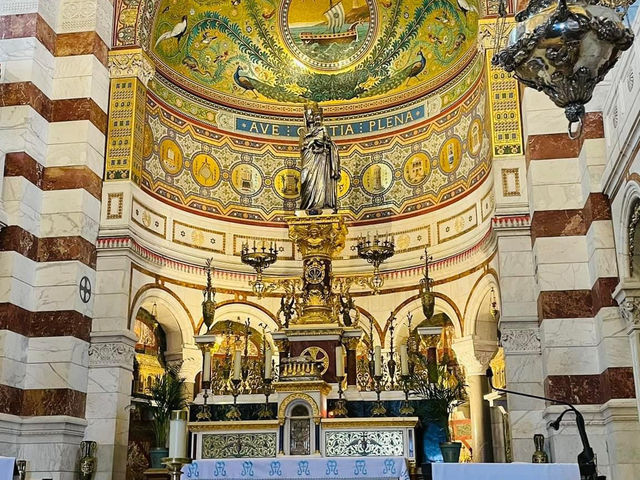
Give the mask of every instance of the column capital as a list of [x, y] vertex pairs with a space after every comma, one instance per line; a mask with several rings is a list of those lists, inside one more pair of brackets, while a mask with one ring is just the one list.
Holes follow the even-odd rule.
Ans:
[[465, 369], [467, 375], [484, 375], [491, 359], [495, 356], [498, 346], [496, 341], [480, 339], [473, 335], [469, 335], [453, 341], [452, 346], [458, 360]]
[[637, 330], [640, 330], [640, 282], [634, 281], [623, 281], [617, 287], [612, 296], [617, 301], [620, 314], [625, 321], [628, 328], [627, 333]]
[[108, 61], [110, 76], [112, 78], [122, 78], [137, 77], [146, 87], [148, 83], [155, 74], [155, 67], [154, 63], [142, 48], [130, 48], [126, 49], [118, 49], [110, 51]]
[[138, 338], [131, 331], [125, 330], [120, 331], [96, 332], [91, 332], [91, 342], [88, 353], [90, 367], [121, 367], [132, 371], [135, 352], [134, 348]]

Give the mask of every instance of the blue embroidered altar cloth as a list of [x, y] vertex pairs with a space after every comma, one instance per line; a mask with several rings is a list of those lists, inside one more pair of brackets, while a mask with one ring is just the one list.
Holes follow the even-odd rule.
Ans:
[[203, 480], [289, 480], [348, 479], [352, 480], [363, 479], [387, 479], [409, 480], [407, 460], [403, 457], [310, 457], [289, 456], [277, 458], [206, 460], [194, 460], [191, 465], [185, 465], [182, 471], [182, 480], [192, 479]]

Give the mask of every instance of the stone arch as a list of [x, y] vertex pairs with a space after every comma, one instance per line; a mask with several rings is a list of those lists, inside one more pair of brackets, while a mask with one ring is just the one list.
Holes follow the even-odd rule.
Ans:
[[497, 326], [492, 324], [496, 323], [491, 317], [491, 290], [493, 289], [497, 304], [500, 305], [499, 296], [499, 287], [496, 272], [492, 269], [490, 269], [476, 281], [472, 288], [465, 307], [464, 314], [465, 319], [463, 333], [465, 335], [478, 335], [479, 338], [487, 340], [496, 340]]
[[618, 253], [619, 257], [618, 264], [621, 278], [636, 278], [640, 279], [640, 186], [635, 182], [628, 182], [625, 188], [621, 205], [620, 218], [621, 222], [624, 226], [620, 233], [621, 236], [616, 243], [622, 246]]
[[[421, 302], [418, 293], [408, 298], [396, 307], [393, 313], [396, 317], [395, 332], [394, 337], [396, 340], [400, 338], [406, 337], [408, 333], [403, 331], [407, 329], [408, 324], [407, 313], [413, 314], [412, 325], [412, 330], [416, 328], [424, 319]], [[462, 325], [460, 311], [454, 302], [446, 295], [434, 292], [435, 298], [435, 304], [434, 313], [445, 313], [451, 320], [457, 337], [462, 336]], [[385, 338], [385, 348], [390, 348], [390, 339], [388, 335]]]
[[305, 402], [309, 405], [312, 410], [312, 414], [315, 419], [319, 419], [321, 415], [319, 407], [317, 403], [310, 395], [303, 393], [292, 393], [283, 400], [280, 404], [278, 411], [278, 418], [281, 424], [284, 422], [288, 410], [288, 406], [293, 403], [301, 400]]
[[135, 296], [132, 306], [129, 324], [131, 328], [138, 311], [142, 306], [151, 312], [154, 302], [157, 307], [157, 320], [167, 334], [167, 350], [171, 353], [182, 351], [183, 345], [194, 345], [193, 330], [193, 323], [189, 313], [184, 305], [175, 294], [165, 287], [153, 284], [142, 287]]
[[[256, 304], [244, 301], [232, 301], [222, 302], [216, 308], [214, 324], [223, 321], [227, 321], [238, 322], [237, 318], [240, 317], [240, 321], [244, 322], [247, 317], [250, 321], [249, 327], [259, 332], [263, 332], [260, 324], [264, 324], [267, 328], [267, 332], [273, 332], [280, 328], [274, 317], [265, 309]], [[273, 352], [276, 347], [270, 340], [269, 341]], [[204, 333], [201, 328], [200, 333]], [[271, 337], [267, 335], [267, 340]]]

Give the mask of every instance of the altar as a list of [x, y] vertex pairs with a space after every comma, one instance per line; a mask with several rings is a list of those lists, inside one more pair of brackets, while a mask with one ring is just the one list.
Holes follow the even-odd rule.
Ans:
[[302, 478], [311, 480], [324, 478], [343, 479], [386, 479], [409, 480], [409, 476], [407, 460], [403, 457], [336, 457], [332, 458], [297, 456], [289, 456], [273, 459], [261, 458], [221, 460], [217, 459], [199, 460], [183, 467], [182, 479], [215, 480], [225, 479], [229, 480], [244, 479], [293, 479]]
[[546, 464], [528, 463], [435, 463], [422, 465], [428, 471], [423, 471], [424, 479], [429, 480], [512, 480], [580, 480], [580, 472], [577, 464], [562, 464], [550, 463]]

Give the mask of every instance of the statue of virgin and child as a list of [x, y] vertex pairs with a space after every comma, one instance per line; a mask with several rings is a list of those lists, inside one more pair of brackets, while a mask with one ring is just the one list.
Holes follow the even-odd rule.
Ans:
[[322, 214], [323, 209], [332, 209], [333, 213], [338, 213], [337, 185], [340, 178], [340, 160], [338, 150], [335, 144], [331, 139], [327, 129], [323, 124], [322, 109], [316, 104], [306, 105], [304, 114], [305, 126], [301, 136], [301, 157], [302, 161], [301, 180], [301, 204], [300, 208], [310, 215], [317, 215]]

